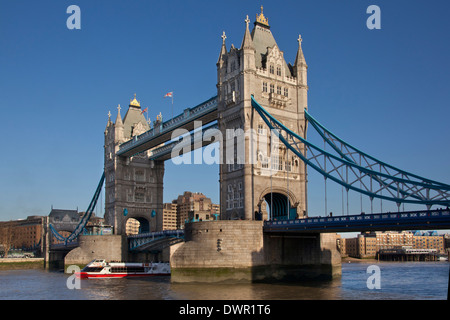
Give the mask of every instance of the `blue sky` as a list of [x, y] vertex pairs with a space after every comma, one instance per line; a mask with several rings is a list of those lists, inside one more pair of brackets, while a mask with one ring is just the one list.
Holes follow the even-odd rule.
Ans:
[[[0, 0], [0, 109], [3, 122], [0, 128], [0, 221], [49, 214], [52, 205], [56, 208], [86, 210], [103, 170], [103, 135], [109, 110], [116, 117], [118, 103], [126, 107], [135, 92], [153, 120], [160, 111], [167, 120], [171, 114], [170, 101], [162, 96], [169, 91], [174, 91], [174, 114], [216, 95], [216, 64], [221, 44], [222, 30], [227, 33], [227, 46], [240, 46], [245, 26], [244, 19], [248, 13], [252, 23], [262, 4], [275, 38], [287, 61], [293, 63], [296, 55], [298, 34], [302, 34], [302, 45], [308, 66], [309, 112], [338, 136], [381, 160], [408, 171], [450, 184], [449, 147], [450, 64], [449, 59], [450, 3], [444, 0], [424, 1], [351, 0], [283, 1], [110, 1], [42, 1]], [[167, 203], [186, 190], [202, 192], [218, 203], [218, 166], [196, 165], [178, 167], [166, 161], [164, 199]], [[324, 214], [324, 179], [309, 170], [309, 215]], [[66, 28], [67, 6], [77, 4], [81, 10], [81, 30], [70, 30]], [[381, 8], [381, 30], [368, 30], [366, 8], [373, 3]], [[341, 212], [341, 188], [328, 183], [328, 211]], [[360, 209], [359, 196], [355, 195], [349, 210], [357, 213]], [[395, 210], [395, 206], [385, 202], [382, 208]], [[367, 200], [363, 210], [369, 211]]]

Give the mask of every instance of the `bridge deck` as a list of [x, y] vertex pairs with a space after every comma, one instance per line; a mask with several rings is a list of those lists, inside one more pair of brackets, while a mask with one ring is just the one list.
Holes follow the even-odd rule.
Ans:
[[195, 128], [195, 121], [200, 121], [203, 126], [217, 120], [217, 97], [213, 97], [208, 100], [200, 104], [193, 108], [186, 108], [183, 113], [140, 135], [122, 144], [119, 151], [116, 154], [120, 156], [129, 157], [162, 144], [171, 140], [173, 131], [177, 129], [185, 129], [189, 132]]
[[185, 153], [185, 149], [189, 152], [216, 142], [218, 142], [211, 138], [214, 136], [210, 134], [210, 129], [218, 129], [217, 123], [207, 126], [203, 128], [200, 135], [192, 133], [187, 137], [180, 141], [175, 141], [165, 144], [164, 146], [153, 149], [149, 157], [150, 160], [157, 160], [164, 161], [172, 158], [172, 152], [176, 147], [177, 151], [174, 156], [180, 156]]
[[329, 217], [314, 217], [303, 219], [272, 221], [266, 221], [264, 224], [264, 232], [319, 232], [324, 233], [370, 231], [397, 230], [438, 229], [450, 229], [450, 210], [427, 210], [423, 211], [418, 211], [391, 213], [369, 214]]

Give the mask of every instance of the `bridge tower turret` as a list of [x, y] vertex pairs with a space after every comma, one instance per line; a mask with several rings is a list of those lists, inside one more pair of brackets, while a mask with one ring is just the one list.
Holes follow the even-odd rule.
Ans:
[[[251, 33], [249, 28], [250, 22], [248, 15], [245, 21], [245, 30], [240, 49], [236, 49], [233, 44], [227, 52], [225, 31], [222, 36], [222, 45], [217, 63], [218, 121], [223, 137], [220, 171], [220, 198], [222, 219], [239, 219], [252, 220], [270, 217], [278, 219], [301, 217], [306, 214], [307, 208], [306, 165], [283, 146], [269, 130], [267, 126], [251, 106], [251, 95], [269, 112], [289, 128], [301, 136], [306, 137], [306, 122], [303, 110], [307, 108], [307, 67], [299, 38], [299, 46], [294, 65], [286, 64], [283, 51], [279, 48], [271, 31], [268, 20], [264, 15], [262, 6], [261, 13], [257, 15]], [[242, 147], [239, 141], [245, 141]]]
[[105, 222], [114, 227], [115, 234], [126, 234], [126, 222], [130, 217], [140, 221], [140, 232], [158, 231], [162, 230], [163, 189], [164, 161], [152, 161], [148, 159], [148, 150], [130, 157], [121, 157], [116, 154], [121, 144], [150, 129], [150, 125], [144, 117], [140, 104], [135, 95], [130, 101], [129, 107], [123, 119], [120, 112], [121, 108], [119, 104], [116, 122], [112, 122], [110, 113], [105, 131], [104, 158], [105, 182]]

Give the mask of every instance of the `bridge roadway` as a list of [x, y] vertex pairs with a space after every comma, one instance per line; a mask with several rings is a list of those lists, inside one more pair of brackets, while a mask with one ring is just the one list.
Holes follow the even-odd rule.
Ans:
[[184, 129], [188, 131], [191, 131], [195, 129], [196, 121], [201, 122], [201, 125], [204, 126], [212, 122], [217, 120], [217, 95], [194, 107], [185, 109], [183, 113], [153, 128], [138, 136], [120, 145], [120, 148], [116, 155], [125, 157], [129, 157], [149, 149], [153, 148], [171, 140], [172, 133], [177, 129]]
[[429, 210], [391, 213], [366, 214], [328, 217], [312, 217], [304, 219], [283, 220], [275, 221], [265, 221], [264, 226], [264, 232], [268, 233], [277, 232], [311, 232], [318, 233], [351, 232], [370, 231], [405, 230], [425, 230], [450, 229], [450, 209], [439, 209], [435, 210]]
[[[314, 217], [302, 219], [271, 221], [264, 221], [263, 233], [329, 233], [346, 232], [411, 230], [450, 229], [450, 210], [433, 210], [415, 211], [391, 213], [367, 214], [354, 215], [330, 217]], [[179, 242], [184, 241], [184, 230], [169, 230], [165, 231], [128, 236], [129, 250], [134, 252], [149, 250], [162, 246], [165, 247]]]

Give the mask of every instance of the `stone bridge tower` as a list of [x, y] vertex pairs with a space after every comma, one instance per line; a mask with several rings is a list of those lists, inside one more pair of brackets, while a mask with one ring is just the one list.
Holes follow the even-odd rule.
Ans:
[[[225, 31], [222, 36], [223, 41], [217, 65], [218, 115], [219, 128], [223, 136], [222, 161], [220, 168], [220, 198], [222, 219], [235, 219], [256, 220], [267, 217], [268, 210], [272, 219], [280, 219], [300, 217], [306, 214], [307, 208], [306, 166], [302, 161], [275, 139], [264, 122], [251, 105], [251, 94], [270, 113], [288, 128], [305, 138], [307, 125], [303, 112], [307, 107], [307, 67], [301, 45], [301, 37], [298, 38], [298, 51], [293, 65], [285, 63], [284, 52], [279, 48], [271, 31], [268, 20], [264, 15], [261, 6], [261, 13], [257, 14], [252, 31], [248, 30], [250, 22], [248, 15], [245, 21], [245, 31], [240, 49], [233, 46], [227, 51]], [[234, 141], [233, 148], [225, 146], [230, 139]], [[244, 148], [238, 145], [239, 139], [245, 139]]]
[[145, 118], [139, 101], [135, 98], [130, 101], [129, 107], [122, 121], [119, 104], [117, 117], [115, 123], [111, 122], [110, 116], [105, 130], [104, 159], [105, 181], [105, 221], [114, 227], [115, 234], [123, 235], [126, 231], [126, 223], [129, 218], [134, 218], [140, 222], [140, 232], [158, 231], [162, 229], [163, 189], [164, 161], [148, 161], [148, 150], [131, 157], [120, 157], [116, 155], [121, 144], [150, 129], [150, 125]]

